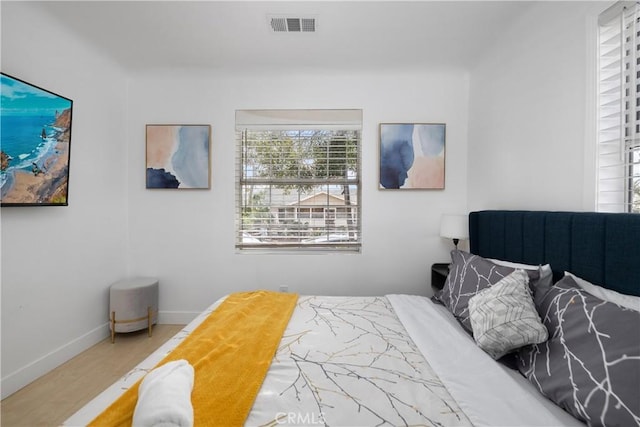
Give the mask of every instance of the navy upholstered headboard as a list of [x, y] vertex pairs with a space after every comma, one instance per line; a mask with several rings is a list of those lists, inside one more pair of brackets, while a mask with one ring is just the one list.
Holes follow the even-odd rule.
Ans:
[[472, 212], [469, 216], [470, 248], [471, 252], [480, 256], [530, 264], [551, 264], [556, 281], [565, 271], [569, 271], [584, 279], [607, 288], [631, 295], [640, 295], [640, 214], [625, 214], [580, 212], [517, 211], [491, 210]]

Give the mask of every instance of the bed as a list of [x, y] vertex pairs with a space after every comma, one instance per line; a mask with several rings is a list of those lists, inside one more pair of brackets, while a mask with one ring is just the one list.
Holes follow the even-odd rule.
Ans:
[[[185, 344], [199, 336], [210, 337], [213, 348], [226, 341], [217, 332], [227, 319], [212, 324], [213, 332], [203, 332], [213, 317], [229, 312], [238, 301], [283, 298], [275, 292], [259, 291], [226, 297], [214, 303], [152, 355], [67, 420], [64, 425], [120, 425], [102, 418], [128, 394], [135, 400], [140, 381], [180, 358], [196, 366], [192, 393], [194, 425], [330, 425], [334, 426], [413, 425], [443, 426], [496, 425], [640, 425], [640, 336], [637, 332], [640, 315], [640, 215], [526, 211], [480, 211], [469, 214], [471, 252], [453, 251], [451, 272], [443, 290], [434, 300], [423, 296], [393, 295], [364, 297], [300, 296], [290, 302], [291, 311], [282, 322], [282, 333], [269, 337], [278, 322], [278, 308], [259, 317], [268, 320], [265, 333], [252, 326], [240, 335], [247, 339], [251, 332], [275, 343], [263, 372], [233, 373], [238, 378], [257, 378], [255, 394], [247, 397], [249, 411], [238, 415], [235, 406], [244, 389], [226, 394], [216, 376], [205, 374], [198, 360], [191, 360]], [[538, 312], [538, 323], [509, 346], [474, 339], [474, 326], [484, 325], [481, 314], [501, 313], [491, 305], [504, 299], [491, 293], [498, 290], [512, 299], [511, 289], [526, 290], [526, 304]], [[588, 320], [599, 350], [600, 361], [587, 361], [583, 346], [593, 346], [572, 328], [553, 326], [554, 314], [568, 314], [569, 308], [580, 307], [578, 321]], [[232, 359], [239, 360], [262, 346], [244, 343]], [[213, 402], [221, 412], [204, 417], [202, 406]], [[604, 379], [588, 364], [605, 360]], [[560, 348], [563, 357], [550, 366], [551, 355]], [[243, 317], [260, 311], [253, 306], [244, 309]], [[621, 349], [607, 344], [607, 340], [624, 343]], [[604, 324], [594, 313], [607, 312]], [[568, 346], [574, 341], [581, 343], [576, 350]], [[132, 413], [122, 424], [130, 426]], [[260, 363], [243, 362], [244, 367]], [[558, 386], [558, 378], [568, 378]]]

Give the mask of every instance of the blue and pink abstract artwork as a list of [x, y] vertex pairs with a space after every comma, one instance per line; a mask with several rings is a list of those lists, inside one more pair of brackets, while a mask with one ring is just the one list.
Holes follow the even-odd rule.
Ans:
[[445, 124], [416, 124], [382, 123], [380, 127], [380, 162], [379, 189], [444, 189], [445, 175]]
[[209, 125], [146, 125], [146, 188], [210, 189], [210, 139], [211, 129]]

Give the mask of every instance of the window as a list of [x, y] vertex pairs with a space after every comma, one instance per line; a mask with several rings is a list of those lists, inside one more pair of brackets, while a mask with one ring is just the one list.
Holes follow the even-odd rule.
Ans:
[[237, 160], [236, 223], [236, 248], [243, 250], [257, 249], [280, 250], [322, 250], [359, 252], [361, 245], [361, 194], [360, 173], [362, 110], [237, 110], [236, 115]]
[[608, 212], [633, 212], [640, 213], [640, 17], [640, 8], [637, 2], [624, 1], [616, 3], [599, 16], [598, 115], [597, 168], [597, 210]]

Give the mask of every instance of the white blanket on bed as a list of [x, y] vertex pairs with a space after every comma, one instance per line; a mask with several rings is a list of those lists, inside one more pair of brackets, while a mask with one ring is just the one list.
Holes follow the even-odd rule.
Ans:
[[277, 425], [380, 426], [419, 425], [426, 426], [470, 426], [469, 420], [465, 417], [408, 335], [385, 297], [348, 297], [300, 296], [297, 306], [245, 425], [250, 426]]
[[428, 298], [404, 295], [387, 295], [398, 316], [420, 350], [427, 359], [465, 414], [475, 426], [584, 426], [584, 424], [567, 413], [540, 394], [527, 380], [518, 373], [496, 362], [476, 345], [472, 337], [463, 330], [455, 319], [443, 306], [432, 303]]

